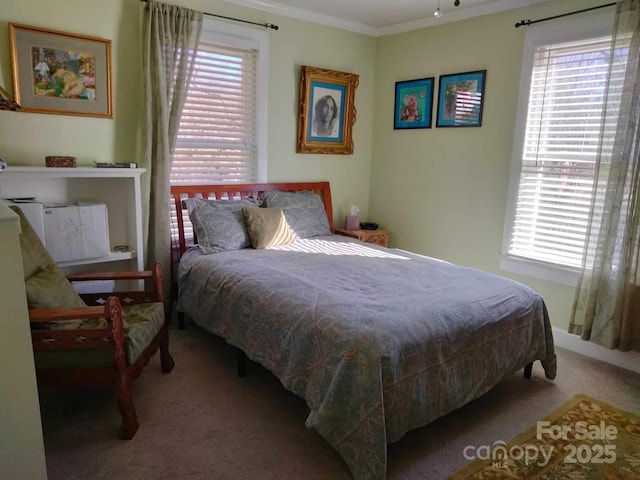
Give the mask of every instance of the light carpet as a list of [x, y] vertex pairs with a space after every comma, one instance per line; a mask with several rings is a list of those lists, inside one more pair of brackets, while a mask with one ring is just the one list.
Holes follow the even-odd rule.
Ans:
[[[174, 372], [162, 374], [157, 354], [133, 386], [133, 399], [138, 412], [140, 428], [133, 440], [125, 441], [119, 439], [120, 421], [113, 388], [41, 389], [40, 400], [49, 480], [182, 480], [349, 480], [351, 476], [340, 456], [315, 432], [304, 427], [308, 411], [304, 400], [287, 391], [275, 377], [259, 365], [250, 363], [247, 377], [236, 377], [236, 352], [221, 339], [189, 323], [186, 330], [171, 329], [170, 347], [176, 363]], [[498, 439], [508, 440], [524, 430], [576, 394], [583, 393], [640, 415], [640, 375], [558, 348], [558, 376], [554, 382], [546, 379], [539, 362], [535, 363], [532, 379], [523, 379], [521, 370], [509, 376], [487, 394], [425, 427], [411, 431], [401, 440], [389, 446], [387, 480], [442, 480], [471, 462], [462, 455], [466, 446], [492, 445]]]

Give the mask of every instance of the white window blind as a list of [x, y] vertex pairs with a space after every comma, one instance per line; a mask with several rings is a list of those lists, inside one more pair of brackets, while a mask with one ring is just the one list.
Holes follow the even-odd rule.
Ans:
[[257, 80], [257, 49], [237, 48], [207, 43], [200, 43], [192, 77], [179, 126], [171, 174], [171, 184], [207, 184], [237, 182], [253, 182], [257, 180]]
[[[591, 205], [594, 188], [596, 162], [602, 149], [602, 158], [608, 158], [615, 130], [615, 123], [605, 113], [605, 94], [610, 65], [613, 73], [611, 88], [619, 93], [625, 66], [615, 62], [611, 65], [610, 37], [543, 46], [535, 48], [517, 200], [508, 247], [508, 256], [566, 267], [580, 267], [584, 255], [587, 227], [591, 217]], [[597, 204], [594, 214], [599, 213]]]
[[[170, 178], [171, 185], [198, 185], [228, 183], [249, 183], [263, 180], [266, 169], [266, 141], [268, 38], [266, 32], [205, 18], [200, 42], [196, 56], [193, 73], [179, 125]], [[170, 202], [172, 241], [177, 241], [177, 220], [174, 203]], [[193, 238], [193, 231], [187, 212], [183, 211], [185, 236], [188, 240]]]

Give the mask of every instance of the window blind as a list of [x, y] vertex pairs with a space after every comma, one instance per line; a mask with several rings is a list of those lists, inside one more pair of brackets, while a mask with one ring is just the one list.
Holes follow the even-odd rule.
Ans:
[[256, 133], [257, 61], [257, 50], [200, 43], [193, 72], [179, 126], [171, 174], [171, 184], [206, 184], [236, 182], [253, 182], [257, 180], [257, 137]]
[[[587, 229], [592, 214], [598, 215], [600, 205], [596, 204], [592, 213], [592, 199], [597, 190], [594, 186], [598, 158], [605, 160], [609, 157], [616, 125], [615, 118], [604, 113], [616, 107], [610, 103], [605, 108], [606, 98], [614, 104], [618, 101], [625, 65], [612, 60], [610, 52], [610, 36], [586, 41], [549, 45], [536, 48], [534, 56], [517, 202], [508, 250], [508, 255], [568, 267], [580, 267], [583, 259]], [[612, 76], [609, 97], [605, 97], [610, 67]]]
[[[257, 83], [258, 53], [257, 49], [214, 44], [200, 40], [193, 72], [179, 125], [170, 177], [171, 185], [233, 183], [250, 183], [258, 180], [257, 132], [257, 104], [258, 88]], [[170, 203], [172, 240], [177, 241], [177, 218], [174, 205]], [[193, 230], [187, 214], [183, 212], [185, 235], [187, 239], [193, 239]]]

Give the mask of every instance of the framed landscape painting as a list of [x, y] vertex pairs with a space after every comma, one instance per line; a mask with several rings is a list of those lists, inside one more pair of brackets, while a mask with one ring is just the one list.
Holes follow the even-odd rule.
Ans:
[[12, 73], [15, 99], [21, 106], [21, 111], [30, 112], [112, 118], [111, 51], [111, 41], [94, 37], [43, 29], [25, 25], [9, 24], [9, 33], [12, 63]]
[[480, 127], [482, 123], [486, 70], [446, 75], [440, 76], [439, 81], [438, 104], [436, 127]]
[[355, 90], [359, 81], [359, 75], [306, 66], [301, 66], [299, 107], [297, 153], [344, 154], [352, 154], [354, 147], [352, 136], [352, 128], [356, 118], [356, 112], [354, 100]]
[[431, 128], [433, 95], [434, 77], [396, 82], [395, 87], [394, 116], [394, 129], [404, 129]]

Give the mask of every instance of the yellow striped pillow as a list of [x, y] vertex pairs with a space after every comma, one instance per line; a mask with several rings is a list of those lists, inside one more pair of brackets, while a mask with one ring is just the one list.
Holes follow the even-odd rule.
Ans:
[[242, 209], [248, 234], [253, 248], [260, 249], [293, 243], [295, 239], [294, 235], [287, 222], [282, 209], [277, 207], [263, 208], [250, 208], [244, 207]]

